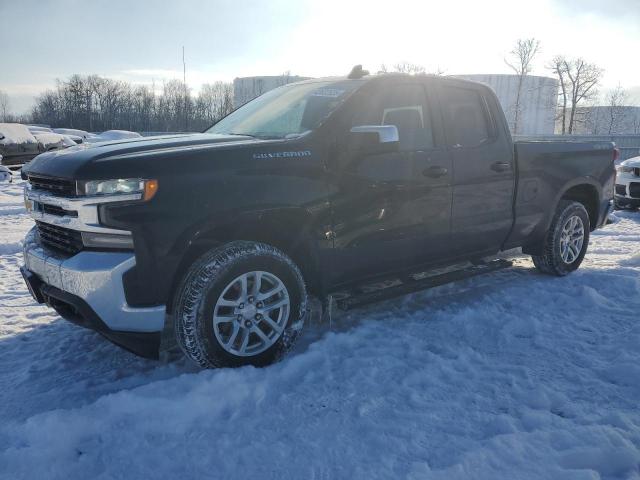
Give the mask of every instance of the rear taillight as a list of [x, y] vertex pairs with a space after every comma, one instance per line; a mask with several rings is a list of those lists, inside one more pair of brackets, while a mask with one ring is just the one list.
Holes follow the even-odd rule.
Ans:
[[614, 147], [613, 152], [613, 160], [614, 162], [618, 160], [620, 156], [620, 151], [618, 147]]

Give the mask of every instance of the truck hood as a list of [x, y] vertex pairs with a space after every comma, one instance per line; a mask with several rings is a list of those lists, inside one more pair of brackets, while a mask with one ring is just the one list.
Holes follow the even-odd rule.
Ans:
[[25, 174], [40, 174], [50, 176], [68, 178], [84, 178], [86, 174], [90, 174], [90, 166], [98, 162], [102, 164], [117, 160], [122, 161], [123, 157], [147, 156], [154, 153], [163, 154], [178, 154], [182, 151], [186, 152], [195, 149], [222, 149], [232, 145], [261, 143], [266, 141], [247, 136], [210, 134], [199, 133], [125, 139], [95, 143], [86, 143], [65, 149], [40, 154], [22, 169]]

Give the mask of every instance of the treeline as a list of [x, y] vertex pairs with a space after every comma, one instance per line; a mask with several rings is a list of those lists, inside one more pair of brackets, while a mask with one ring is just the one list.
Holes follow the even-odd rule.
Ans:
[[177, 79], [164, 83], [160, 94], [155, 94], [153, 86], [141, 85], [136, 86], [124, 81], [119, 81], [94, 75], [87, 76], [73, 75], [68, 80], [58, 81], [55, 89], [46, 91], [37, 98], [31, 114], [31, 122], [56, 127], [73, 128], [96, 132], [113, 129], [166, 132], [185, 131], [202, 131], [228, 113], [233, 109], [233, 87], [232, 83], [218, 82], [203, 85], [199, 93], [195, 95]]

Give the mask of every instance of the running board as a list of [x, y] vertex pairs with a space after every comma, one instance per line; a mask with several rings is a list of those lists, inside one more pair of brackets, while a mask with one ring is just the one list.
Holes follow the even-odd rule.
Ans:
[[[406, 275], [400, 278], [392, 279], [394, 280], [371, 285], [365, 285], [349, 291], [341, 291], [333, 295], [337, 305], [342, 310], [348, 310], [373, 303], [412, 293], [490, 272], [510, 267], [513, 262], [503, 259], [497, 259], [486, 262], [471, 264], [465, 267], [447, 271], [439, 270]], [[384, 283], [391, 284], [387, 286], [377, 286]]]

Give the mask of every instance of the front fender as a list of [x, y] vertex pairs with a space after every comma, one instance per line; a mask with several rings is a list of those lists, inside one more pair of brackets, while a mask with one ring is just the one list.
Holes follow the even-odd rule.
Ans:
[[300, 208], [288, 207], [243, 211], [209, 216], [192, 225], [180, 235], [172, 248], [172, 255], [180, 259], [173, 275], [173, 283], [169, 292], [174, 291], [182, 277], [193, 261], [212, 248], [232, 241], [239, 240], [262, 242], [276, 247], [292, 258], [301, 270], [311, 292], [323, 292], [326, 285], [324, 271], [321, 267], [325, 249], [332, 247], [322, 228], [322, 223], [312, 213]]

